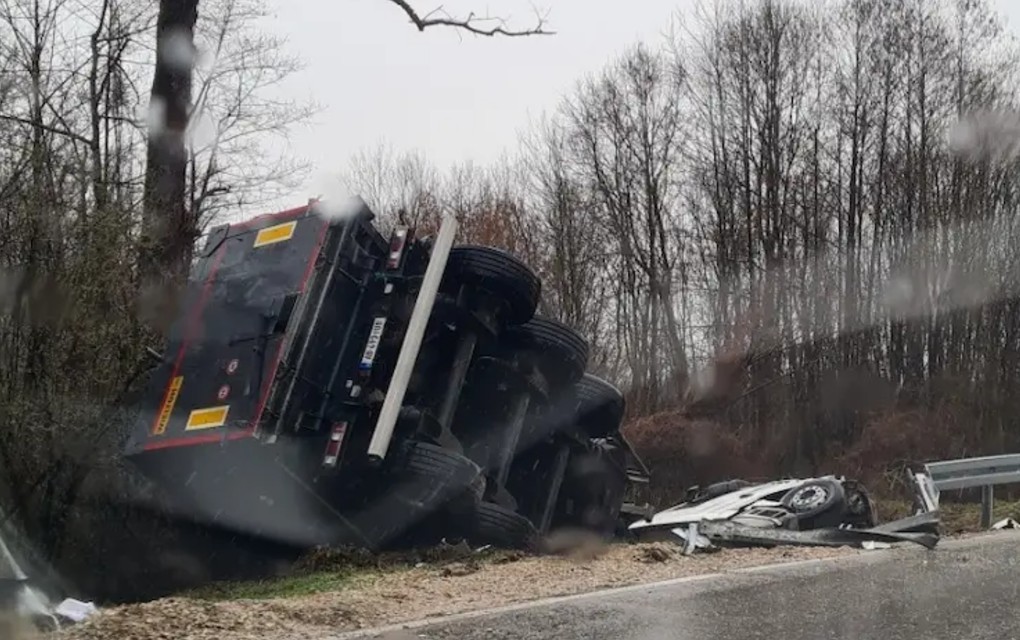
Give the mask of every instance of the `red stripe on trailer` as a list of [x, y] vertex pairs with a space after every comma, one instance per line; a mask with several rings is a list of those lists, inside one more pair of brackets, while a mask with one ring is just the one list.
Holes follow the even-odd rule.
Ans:
[[215, 443], [245, 439], [251, 437], [247, 431], [224, 434], [220, 433], [212, 433], [201, 435], [158, 441], [147, 444], [143, 449], [145, 451], [151, 451], [163, 449], [197, 445]]

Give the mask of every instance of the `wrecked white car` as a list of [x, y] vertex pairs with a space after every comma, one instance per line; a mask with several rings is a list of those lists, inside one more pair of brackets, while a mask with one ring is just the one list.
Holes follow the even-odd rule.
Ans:
[[741, 480], [731, 480], [689, 490], [684, 502], [632, 524], [628, 530], [639, 539], [670, 539], [684, 544], [687, 551], [722, 545], [774, 546], [784, 544], [839, 546], [867, 541], [883, 542], [911, 541], [932, 548], [938, 541], [938, 497], [922, 474], [911, 474], [916, 489], [915, 502], [918, 506], [914, 516], [878, 526], [874, 504], [864, 487], [856, 481], [832, 475], [805, 479], [786, 479], [756, 484]]

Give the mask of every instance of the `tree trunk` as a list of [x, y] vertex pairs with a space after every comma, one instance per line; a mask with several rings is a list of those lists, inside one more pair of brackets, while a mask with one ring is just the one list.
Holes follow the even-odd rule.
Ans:
[[192, 71], [190, 61], [199, 0], [160, 0], [157, 22], [157, 53], [150, 100], [150, 118], [143, 200], [144, 204], [143, 237], [140, 252], [140, 275], [143, 282], [152, 282], [164, 278], [178, 280], [187, 274], [193, 243], [198, 234], [197, 223], [186, 205], [186, 184], [187, 156], [185, 137], [191, 103]]

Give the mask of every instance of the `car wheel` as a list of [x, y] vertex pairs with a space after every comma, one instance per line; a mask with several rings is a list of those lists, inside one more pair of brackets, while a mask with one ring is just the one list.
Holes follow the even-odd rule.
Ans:
[[592, 438], [604, 438], [618, 431], [623, 419], [626, 406], [623, 394], [612, 384], [591, 374], [585, 374], [576, 385], [576, 391], [578, 407], [577, 414], [578, 421], [585, 433]]
[[538, 533], [531, 521], [522, 515], [508, 508], [489, 502], [481, 502], [475, 512], [474, 524], [469, 539], [476, 544], [487, 544], [507, 548], [528, 549], [534, 547], [538, 539]]
[[782, 498], [781, 503], [795, 514], [800, 530], [805, 530], [819, 528], [836, 527], [841, 523], [845, 510], [845, 494], [842, 486], [838, 481], [827, 479], [817, 479], [808, 481], [791, 490]]
[[518, 325], [526, 322], [533, 317], [541, 296], [541, 281], [529, 267], [511, 254], [492, 247], [469, 245], [453, 247], [450, 253], [442, 283], [443, 291], [455, 292], [465, 285], [478, 287], [494, 294], [505, 302], [504, 322], [509, 325]]

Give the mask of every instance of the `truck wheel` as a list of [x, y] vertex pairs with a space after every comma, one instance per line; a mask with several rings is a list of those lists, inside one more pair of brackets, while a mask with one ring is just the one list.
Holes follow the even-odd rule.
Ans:
[[541, 281], [529, 267], [511, 254], [492, 247], [472, 245], [462, 245], [453, 248], [450, 253], [442, 284], [444, 292], [455, 291], [465, 285], [472, 285], [487, 290], [503, 299], [506, 305], [504, 320], [509, 325], [523, 324], [532, 318], [538, 305], [541, 293]]
[[618, 431], [622, 422], [626, 407], [625, 400], [622, 394], [615, 386], [600, 378], [590, 374], [585, 374], [576, 386], [578, 405], [577, 418], [582, 428], [590, 438], [604, 438]]
[[583, 375], [588, 363], [589, 347], [585, 338], [563, 323], [550, 319], [536, 316], [527, 322], [511, 329], [505, 335], [504, 343], [512, 349], [527, 350], [536, 354], [538, 366], [554, 387], [568, 386], [577, 382]]
[[456, 511], [470, 510], [480, 501], [485, 489], [485, 481], [480, 467], [467, 457], [437, 445], [421, 442], [413, 442], [408, 447], [405, 459], [405, 476], [412, 480], [412, 490], [420, 501], [422, 506], [430, 510], [449, 505]]
[[815, 479], [807, 481], [786, 493], [781, 500], [782, 504], [794, 513], [800, 530], [808, 530], [818, 528], [836, 527], [841, 523], [845, 510], [845, 496], [843, 488], [839, 482], [829, 479]]
[[481, 502], [475, 512], [474, 525], [469, 539], [478, 544], [489, 544], [500, 547], [526, 549], [531, 548], [537, 543], [538, 533], [531, 521], [522, 515], [505, 507], [490, 502]]

